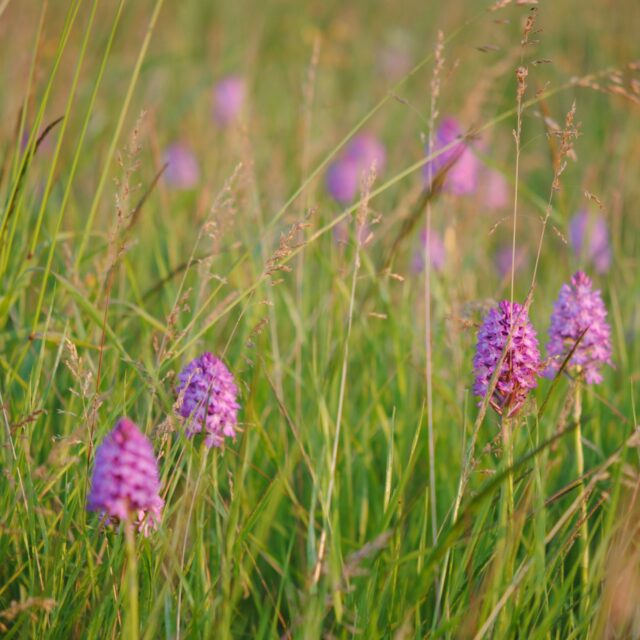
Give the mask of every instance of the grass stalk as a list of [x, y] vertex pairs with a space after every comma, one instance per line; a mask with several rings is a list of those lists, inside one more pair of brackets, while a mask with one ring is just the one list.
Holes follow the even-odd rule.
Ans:
[[590, 562], [587, 500], [584, 483], [584, 456], [581, 426], [582, 404], [582, 382], [579, 377], [575, 383], [573, 414], [575, 426], [576, 469], [579, 485], [578, 484], [579, 495], [581, 502], [580, 523], [580, 557], [582, 590], [581, 597], [581, 613], [587, 613], [589, 605], [589, 568]]
[[[346, 387], [349, 356], [349, 349], [355, 305], [355, 298], [358, 275], [361, 264], [360, 250], [361, 252], [360, 232], [363, 225], [363, 216], [358, 215], [355, 224], [356, 228], [355, 235], [356, 246], [352, 276], [347, 321], [347, 329], [342, 363], [336, 425], [331, 457], [327, 495], [324, 510], [324, 523], [319, 543], [319, 549], [315, 568], [313, 574], [313, 586], [319, 581], [327, 545], [327, 531], [330, 526], [331, 512], [331, 507], [335, 482], [336, 471]], [[361, 211], [365, 211], [368, 205], [369, 191], [362, 195], [360, 206]]]
[[133, 513], [124, 523], [127, 564], [126, 576], [127, 584], [126, 592], [127, 594], [128, 608], [126, 618], [126, 629], [123, 635], [128, 640], [138, 640], [139, 636], [139, 611], [138, 588], [137, 555], [135, 540], [135, 529], [134, 518]]

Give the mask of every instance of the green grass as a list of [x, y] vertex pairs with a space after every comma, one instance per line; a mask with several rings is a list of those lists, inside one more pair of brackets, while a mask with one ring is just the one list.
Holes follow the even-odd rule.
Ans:
[[[140, 638], [384, 637], [389, 638], [637, 638], [640, 565], [637, 542], [638, 441], [635, 434], [640, 284], [638, 257], [638, 105], [610, 87], [633, 89], [636, 3], [630, 0], [613, 13], [600, 2], [539, 3], [537, 45], [520, 48], [524, 5], [489, 13], [482, 2], [419, 3], [223, 2], [0, 2], [0, 422], [0, 633], [7, 638], [134, 638], [127, 570], [136, 569]], [[615, 256], [610, 274], [594, 277], [609, 310], [615, 361], [601, 385], [584, 387], [581, 422], [585, 475], [579, 483], [571, 380], [542, 381], [513, 431], [513, 464], [509, 470], [501, 447], [499, 418], [471, 394], [476, 327], [490, 303], [510, 296], [510, 278], [500, 278], [492, 262], [495, 250], [511, 243], [513, 211], [487, 211], [479, 198], [441, 195], [430, 202], [432, 225], [444, 235], [448, 264], [431, 278], [433, 458], [429, 454], [424, 278], [410, 269], [426, 214], [421, 197], [422, 137], [427, 134], [434, 49], [437, 29], [443, 29], [445, 61], [437, 107], [479, 133], [483, 158], [515, 184], [516, 67], [523, 62], [530, 68], [523, 108], [516, 243], [528, 250], [528, 265], [515, 274], [515, 299], [527, 297], [554, 174], [544, 113], [561, 124], [575, 99], [580, 135], [552, 200], [529, 312], [543, 346], [557, 290], [581, 264], [563, 240], [574, 211], [589, 204], [587, 190], [601, 201]], [[128, 562], [124, 531], [101, 528], [98, 516], [85, 510], [95, 448], [122, 414], [133, 418], [151, 439], [158, 455], [166, 504], [159, 531], [134, 540], [135, 568]], [[241, 434], [221, 451], [185, 439], [173, 411], [177, 371], [206, 348], [224, 358], [241, 386]], [[357, 203], [343, 212], [324, 191], [325, 167], [359, 127], [376, 132], [388, 148], [387, 168], [373, 185], [368, 211], [374, 237], [363, 247], [356, 242]], [[251, 89], [243, 124], [222, 131], [210, 119], [210, 86], [230, 70], [245, 73]], [[158, 176], [164, 148], [177, 138], [193, 146], [203, 175], [196, 190], [174, 191]], [[394, 79], [380, 71], [379, 52], [399, 39], [411, 54], [414, 70]], [[346, 247], [333, 242], [333, 226], [348, 220], [351, 235]], [[514, 490], [514, 514], [504, 505], [511, 476]], [[584, 575], [585, 530], [590, 562]], [[61, 117], [38, 144], [39, 135]]]

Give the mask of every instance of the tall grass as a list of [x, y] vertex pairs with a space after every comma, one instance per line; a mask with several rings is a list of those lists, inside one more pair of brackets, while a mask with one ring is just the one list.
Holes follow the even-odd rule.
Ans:
[[[418, 2], [396, 3], [198, 3], [0, 0], [0, 419], [2, 426], [0, 501], [0, 631], [7, 638], [203, 637], [586, 638], [638, 637], [638, 442], [634, 394], [638, 375], [638, 183], [638, 64], [633, 62], [635, 2], [622, 2], [630, 20], [608, 30], [605, 3], [540, 3], [537, 21], [521, 41], [529, 6], [513, 3], [491, 12], [483, 2], [451, 2], [428, 9]], [[475, 330], [485, 310], [499, 298], [530, 299], [530, 315], [544, 345], [553, 299], [575, 268], [591, 266], [575, 257], [566, 241], [569, 218], [583, 205], [602, 210], [610, 230], [614, 261], [609, 274], [593, 278], [602, 290], [613, 331], [615, 367], [607, 369], [603, 384], [576, 389], [567, 375], [541, 383], [504, 444], [498, 417], [471, 393]], [[84, 509], [96, 447], [121, 415], [131, 416], [151, 439], [159, 459], [165, 507], [162, 526], [147, 538], [104, 526]], [[173, 412], [177, 370], [206, 348], [224, 358], [241, 386], [241, 432], [234, 443], [208, 453], [183, 435]], [[480, 196], [457, 197], [423, 190], [424, 144], [445, 112], [461, 118], [485, 163], [503, 172], [514, 194], [514, 212], [487, 210]], [[389, 149], [388, 169], [364, 182], [361, 197], [342, 211], [324, 191], [324, 170], [361, 128], [377, 132]], [[230, 129], [217, 129], [211, 118], [209, 87], [228, 70], [246, 74], [250, 88], [246, 115]], [[177, 138], [192, 145], [203, 176], [197, 190], [173, 191], [162, 174], [164, 148]], [[443, 272], [412, 273], [411, 264], [424, 220], [443, 234], [448, 257]], [[412, 55], [411, 67], [394, 78], [378, 65], [390, 35], [397, 34]], [[494, 251], [503, 244], [528, 250], [528, 266], [502, 279], [493, 266]], [[334, 228], [345, 221], [350, 231], [347, 244], [334, 242]], [[517, 84], [516, 68], [527, 67], [527, 88]], [[357, 233], [367, 218], [371, 240]], [[512, 509], [500, 498], [511, 488]]]

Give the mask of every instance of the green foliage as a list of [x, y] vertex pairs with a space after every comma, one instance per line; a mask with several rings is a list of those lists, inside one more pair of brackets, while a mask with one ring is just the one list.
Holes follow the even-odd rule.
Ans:
[[[123, 531], [105, 528], [84, 509], [95, 448], [121, 414], [133, 418], [151, 439], [159, 459], [166, 505], [160, 530], [136, 541], [140, 638], [331, 637], [536, 638], [635, 637], [640, 577], [635, 527], [638, 466], [634, 388], [638, 374], [638, 183], [637, 66], [628, 66], [636, 38], [634, 21], [612, 16], [599, 2], [541, 3], [531, 46], [520, 46], [527, 5], [487, 12], [482, 2], [421, 3], [225, 2], [0, 2], [0, 422], [0, 628], [7, 638], [116, 638], [128, 632], [127, 551]], [[529, 66], [521, 142], [517, 243], [528, 251], [529, 263], [516, 274], [515, 296], [527, 296], [552, 182], [556, 139], [549, 121], [563, 122], [575, 99], [581, 134], [551, 202], [530, 313], [543, 345], [552, 303], [560, 286], [580, 264], [564, 241], [571, 215], [595, 193], [609, 225], [614, 258], [611, 273], [596, 279], [610, 312], [615, 363], [600, 386], [584, 388], [581, 423], [585, 476], [577, 479], [572, 381], [542, 381], [513, 433], [513, 466], [507, 469], [496, 414], [481, 415], [471, 391], [475, 327], [488, 303], [510, 295], [510, 278], [501, 279], [492, 263], [496, 248], [510, 242], [513, 211], [488, 211], [479, 198], [441, 194], [429, 202], [433, 224], [444, 236], [448, 263], [431, 281], [434, 466], [437, 523], [431, 522], [423, 277], [410, 269], [425, 217], [421, 183], [437, 28], [444, 30], [444, 68], [436, 107], [479, 132], [482, 158], [514, 183], [517, 65]], [[173, 413], [175, 374], [205, 348], [223, 357], [241, 387], [241, 435], [223, 450], [206, 452], [197, 438], [187, 442]], [[355, 234], [361, 202], [341, 211], [324, 191], [324, 169], [360, 127], [377, 132], [388, 148], [387, 168], [373, 185], [367, 213], [373, 238], [362, 245]], [[247, 76], [250, 102], [242, 123], [223, 131], [211, 119], [210, 86], [231, 70]], [[160, 176], [163, 149], [177, 138], [192, 145], [203, 175], [197, 190], [177, 192]], [[413, 69], [394, 78], [379, 57], [397, 46], [412, 58]], [[334, 242], [335, 225], [349, 224], [348, 243]], [[583, 533], [588, 532], [589, 570], [584, 574]], [[514, 492], [514, 513], [505, 506], [510, 477]], [[582, 518], [582, 491], [587, 498], [587, 528]]]

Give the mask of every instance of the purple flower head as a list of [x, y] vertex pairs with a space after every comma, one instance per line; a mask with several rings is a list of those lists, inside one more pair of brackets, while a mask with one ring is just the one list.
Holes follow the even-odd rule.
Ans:
[[606, 318], [607, 312], [599, 290], [593, 290], [591, 279], [579, 270], [572, 278], [570, 283], [562, 286], [551, 316], [551, 323], [549, 331], [550, 340], [547, 346], [550, 362], [545, 371], [547, 377], [554, 376], [583, 332], [586, 332], [575, 350], [567, 366], [577, 373], [583, 372], [585, 381], [590, 384], [602, 382], [601, 367], [605, 364], [611, 364], [611, 347], [610, 328]]
[[246, 96], [246, 80], [241, 76], [234, 74], [225, 77], [218, 82], [214, 88], [213, 95], [214, 108], [213, 109], [215, 120], [222, 126], [227, 126], [240, 116], [243, 108]]
[[[512, 261], [513, 257], [512, 246], [504, 246], [497, 251], [495, 257], [495, 265], [498, 272], [503, 279], [512, 272]], [[517, 272], [525, 266], [527, 262], [527, 253], [525, 249], [521, 247], [516, 247], [515, 262], [515, 272]]]
[[342, 155], [332, 163], [327, 172], [326, 179], [327, 190], [336, 201], [342, 204], [347, 204], [352, 202], [358, 192], [363, 175], [374, 167], [377, 175], [383, 172], [386, 162], [386, 153], [384, 145], [370, 133], [362, 133], [351, 139]]
[[489, 169], [483, 173], [483, 184], [482, 193], [484, 206], [490, 210], [503, 209], [510, 203], [510, 190], [509, 185], [503, 174], [499, 171], [493, 169]]
[[369, 171], [374, 165], [377, 174], [383, 173], [386, 162], [386, 151], [384, 146], [376, 137], [369, 133], [363, 133], [354, 136], [348, 144], [345, 150], [345, 157], [355, 161], [363, 171]]
[[490, 402], [491, 406], [501, 415], [512, 416], [516, 414], [524, 403], [530, 390], [536, 387], [540, 361], [536, 332], [529, 320], [527, 310], [519, 304], [502, 301], [499, 305], [488, 312], [478, 333], [476, 352], [473, 362], [475, 374], [474, 394], [483, 397], [487, 394], [491, 378], [504, 350], [510, 331], [516, 322], [511, 341], [505, 355]]
[[354, 161], [348, 158], [340, 158], [329, 166], [326, 176], [326, 183], [329, 194], [340, 204], [347, 204], [353, 201], [359, 187], [360, 174], [358, 164]]
[[[459, 139], [461, 140], [424, 165], [423, 170], [424, 176], [427, 182], [434, 180], [440, 171], [448, 168], [447, 174], [444, 180], [443, 189], [455, 195], [468, 195], [476, 191], [481, 163], [475, 155], [468, 144], [462, 140], [463, 133], [456, 119], [452, 117], [446, 117], [442, 121], [436, 133], [433, 145], [433, 152], [436, 152]], [[427, 146], [426, 153], [430, 151]]]
[[412, 271], [417, 274], [422, 272], [425, 267], [424, 256], [425, 252], [424, 249], [426, 246], [426, 252], [432, 268], [438, 272], [442, 271], [444, 267], [446, 259], [446, 250], [442, 239], [438, 232], [432, 229], [430, 235], [425, 228], [420, 235], [420, 246], [414, 253], [411, 265]]
[[575, 215], [570, 222], [569, 231], [569, 241], [574, 253], [578, 259], [583, 258], [594, 266], [596, 273], [603, 274], [609, 271], [611, 263], [611, 252], [608, 231], [605, 220], [602, 215], [590, 216], [586, 210], [582, 210]]
[[91, 490], [87, 502], [87, 510], [100, 512], [105, 519], [114, 522], [121, 522], [133, 517], [138, 528], [146, 535], [159, 524], [164, 503], [159, 494], [160, 486], [158, 466], [151, 443], [132, 421], [126, 418], [121, 418], [96, 451]]
[[179, 375], [177, 413], [186, 419], [186, 436], [190, 437], [203, 431], [206, 433], [205, 444], [209, 448], [213, 446], [222, 447], [225, 436], [234, 438], [236, 433], [238, 405], [237, 398], [238, 391], [233, 376], [223, 362], [209, 352], [205, 352], [186, 366]]
[[168, 185], [176, 189], [183, 190], [193, 189], [198, 183], [200, 178], [200, 172], [197, 160], [194, 155], [188, 147], [180, 143], [176, 143], [169, 146], [166, 150], [164, 156], [164, 160], [168, 165], [164, 175]]

